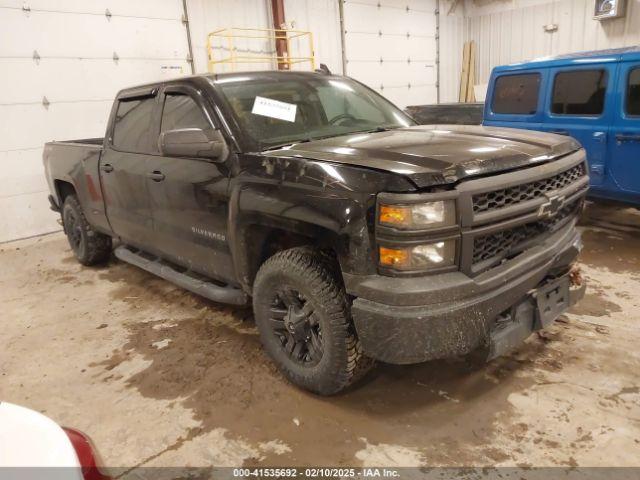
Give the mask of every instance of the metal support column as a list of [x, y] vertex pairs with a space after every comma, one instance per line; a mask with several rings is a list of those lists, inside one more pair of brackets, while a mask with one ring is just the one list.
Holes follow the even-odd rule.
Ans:
[[346, 76], [347, 74], [347, 67], [346, 46], [346, 42], [344, 14], [344, 0], [338, 0], [339, 8], [339, 16], [341, 39], [342, 66], [342, 74]]
[[288, 35], [286, 31], [282, 32], [281, 30], [286, 28], [286, 24], [284, 6], [284, 0], [271, 0], [272, 13], [273, 19], [274, 29], [276, 29], [276, 34], [275, 43], [278, 60], [278, 70], [286, 70], [290, 69], [290, 64], [282, 60], [289, 55], [288, 46]]
[[188, 44], [189, 56], [188, 60], [190, 64], [191, 68], [191, 73], [195, 75], [195, 68], [191, 36], [189, 19], [187, 5], [187, 0], [183, 0], [183, 22], [185, 26]]
[[436, 89], [437, 103], [440, 103], [440, 0], [436, 0], [436, 9], [435, 13], [436, 19], [436, 31], [435, 35], [436, 45], [436, 56], [435, 60], [436, 76]]

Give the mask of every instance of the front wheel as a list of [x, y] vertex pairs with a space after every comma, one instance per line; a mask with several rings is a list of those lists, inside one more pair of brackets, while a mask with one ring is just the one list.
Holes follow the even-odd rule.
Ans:
[[373, 366], [373, 361], [364, 355], [350, 317], [350, 306], [336, 267], [330, 256], [306, 246], [278, 252], [264, 263], [257, 274], [254, 286], [253, 304], [256, 321], [264, 347], [283, 374], [295, 384], [313, 392], [325, 395], [337, 393], [362, 377]]
[[64, 229], [71, 247], [78, 261], [83, 265], [90, 266], [104, 261], [109, 258], [112, 247], [112, 241], [111, 237], [98, 232], [88, 223], [78, 199], [75, 194], [70, 194], [65, 199], [62, 210], [62, 218]]

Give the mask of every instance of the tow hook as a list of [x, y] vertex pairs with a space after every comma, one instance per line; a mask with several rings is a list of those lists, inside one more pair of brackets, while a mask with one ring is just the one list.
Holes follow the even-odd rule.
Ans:
[[570, 305], [574, 305], [577, 301], [584, 297], [586, 289], [587, 283], [585, 279], [583, 278], [580, 266], [574, 265], [569, 272], [569, 289]]
[[583, 282], [583, 280], [580, 266], [578, 265], [574, 265], [571, 269], [569, 273], [570, 285], [573, 287], [578, 287], [582, 286]]

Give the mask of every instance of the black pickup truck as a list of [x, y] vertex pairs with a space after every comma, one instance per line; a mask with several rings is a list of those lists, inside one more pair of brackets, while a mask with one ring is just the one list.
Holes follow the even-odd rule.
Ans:
[[481, 351], [490, 359], [514, 348], [537, 329], [544, 328], [584, 294], [584, 286], [572, 267], [582, 245], [575, 226], [588, 186], [584, 149], [568, 137], [529, 131], [468, 126], [419, 126], [398, 108], [362, 84], [345, 77], [309, 72], [254, 72], [190, 77], [126, 89], [116, 97], [104, 138], [46, 143], [44, 159], [52, 209], [59, 212], [74, 255], [85, 266], [106, 260], [112, 253], [112, 238], [119, 241], [114, 255], [214, 301], [239, 305], [252, 304], [263, 346], [284, 374], [297, 385], [324, 395], [338, 392], [362, 376], [376, 360], [402, 365]]

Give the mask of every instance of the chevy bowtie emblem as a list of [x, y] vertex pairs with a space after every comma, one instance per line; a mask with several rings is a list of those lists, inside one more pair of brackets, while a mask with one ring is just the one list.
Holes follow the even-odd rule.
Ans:
[[538, 217], [553, 217], [561, 210], [564, 205], [565, 201], [565, 196], [547, 196], [548, 201], [540, 206], [538, 213]]

